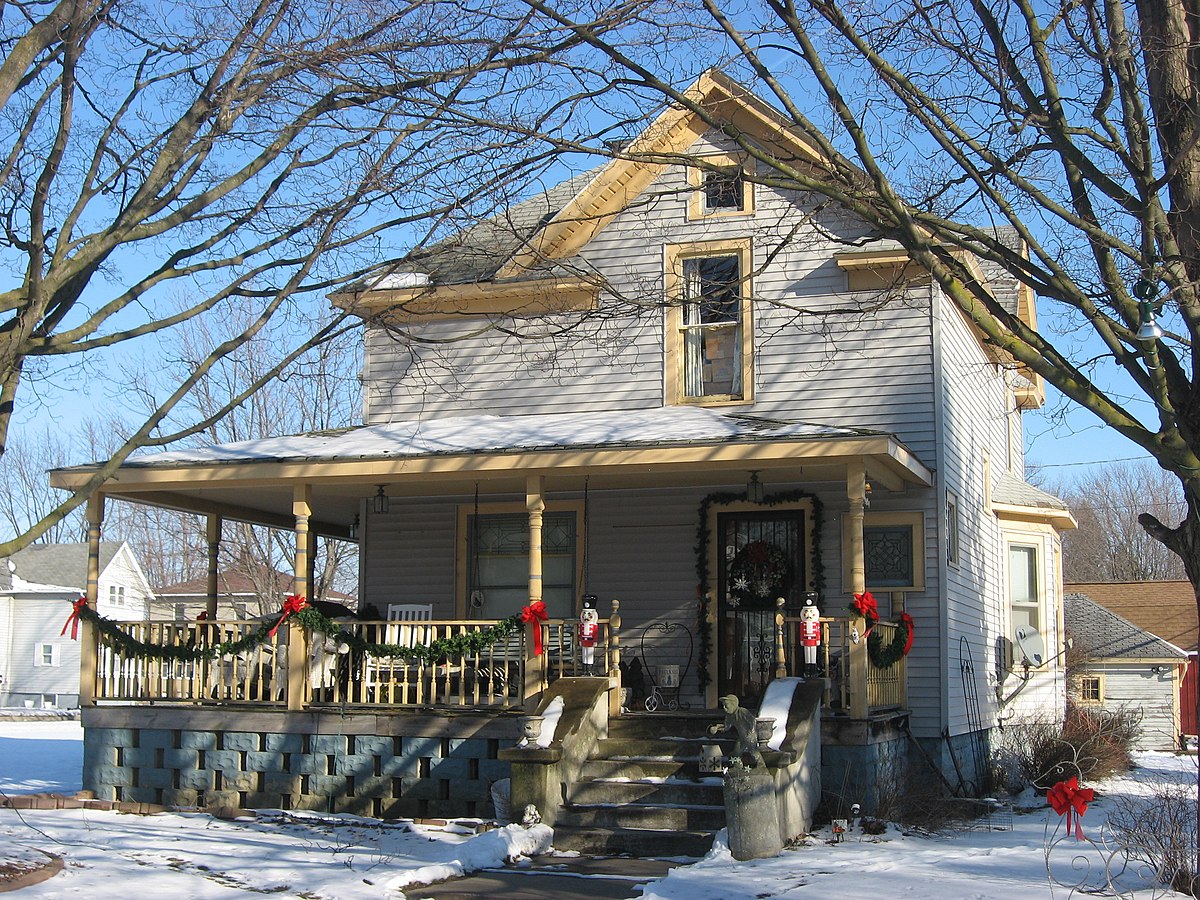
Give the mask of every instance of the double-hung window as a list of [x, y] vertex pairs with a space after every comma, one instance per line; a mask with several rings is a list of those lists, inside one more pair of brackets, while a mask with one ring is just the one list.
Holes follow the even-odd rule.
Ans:
[[751, 352], [749, 313], [749, 242], [721, 242], [710, 245], [690, 245], [686, 248], [676, 248], [673, 258], [668, 258], [671, 300], [668, 317], [668, 362], [674, 372], [669, 374], [668, 394], [673, 402], [686, 403], [738, 402], [749, 399], [751, 366], [748, 357]]
[[1010, 638], [1014, 639], [1019, 628], [1042, 630], [1040, 603], [1041, 599], [1040, 582], [1040, 570], [1038, 546], [1030, 544], [1009, 544], [1009, 566]]

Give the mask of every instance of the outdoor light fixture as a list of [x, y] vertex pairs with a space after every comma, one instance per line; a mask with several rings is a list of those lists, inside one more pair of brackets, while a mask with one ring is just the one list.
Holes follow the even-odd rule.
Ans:
[[1135, 338], [1140, 342], [1150, 342], [1163, 338], [1164, 332], [1155, 319], [1155, 312], [1161, 310], [1162, 304], [1156, 300], [1158, 287], [1144, 276], [1134, 284], [1132, 291], [1138, 302], [1139, 325], [1135, 333]]
[[1155, 675], [1163, 675], [1167, 671], [1167, 667], [1163, 665], [1155, 665], [1150, 668], [1151, 673]]
[[349, 529], [349, 536], [352, 541], [358, 538], [360, 522], [360, 517], [357, 513]]
[[376, 514], [382, 515], [389, 513], [390, 501], [386, 494], [384, 485], [378, 485], [378, 489], [377, 493], [373, 499], [372, 511]]
[[764, 502], [765, 491], [764, 486], [759, 480], [757, 470], [751, 472], [750, 480], [747, 485], [747, 501], [754, 503], [760, 503]]

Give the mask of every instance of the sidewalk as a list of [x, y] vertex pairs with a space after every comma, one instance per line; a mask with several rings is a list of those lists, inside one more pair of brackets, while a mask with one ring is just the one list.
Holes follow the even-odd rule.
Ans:
[[405, 891], [410, 900], [471, 900], [482, 897], [503, 897], [507, 900], [628, 900], [641, 896], [640, 886], [663, 877], [682, 862], [669, 860], [611, 857], [598, 858], [549, 856], [536, 859], [528, 866], [483, 870], [466, 877], [422, 888], [410, 888]]

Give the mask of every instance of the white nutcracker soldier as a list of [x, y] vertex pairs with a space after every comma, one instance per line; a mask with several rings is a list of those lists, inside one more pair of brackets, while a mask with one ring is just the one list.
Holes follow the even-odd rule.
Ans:
[[597, 597], [593, 595], [587, 595], [583, 598], [578, 631], [584, 675], [591, 675], [594, 662], [595, 647], [598, 639], [598, 626]]
[[820, 612], [812, 595], [806, 598], [805, 604], [800, 613], [800, 639], [803, 650], [805, 667], [804, 674], [805, 678], [811, 678], [816, 676], [818, 672], [817, 661], [817, 649], [821, 641], [821, 633]]

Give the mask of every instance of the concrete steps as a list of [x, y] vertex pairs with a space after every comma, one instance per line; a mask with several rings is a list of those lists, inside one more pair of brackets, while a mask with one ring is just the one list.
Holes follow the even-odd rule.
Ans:
[[707, 736], [707, 728], [721, 717], [707, 714], [673, 715], [627, 715], [610, 722], [609, 738], [601, 742], [594, 757], [586, 763], [579, 780], [566, 788], [564, 807], [560, 808], [555, 829], [556, 848], [594, 854], [626, 853], [637, 856], [700, 856], [710, 850], [713, 834], [726, 825], [721, 778], [700, 775], [698, 764], [702, 743], [720, 743], [727, 753], [732, 743]]

